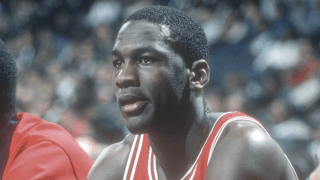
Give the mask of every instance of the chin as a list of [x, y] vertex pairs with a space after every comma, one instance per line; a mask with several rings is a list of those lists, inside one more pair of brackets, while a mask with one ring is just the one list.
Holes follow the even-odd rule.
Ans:
[[125, 120], [127, 129], [128, 129], [130, 133], [135, 134], [146, 134], [150, 128], [148, 124], [150, 123], [143, 121], [141, 121], [143, 120], [137, 117], [133, 117], [127, 118], [126, 116]]
[[145, 134], [148, 132], [146, 130], [140, 127], [131, 126], [127, 126], [127, 128], [131, 134], [136, 134], [134, 135], [141, 134]]
[[153, 126], [154, 116], [152, 112], [153, 111], [147, 110], [149, 111], [145, 111], [138, 115], [134, 116], [130, 116], [126, 114], [122, 114], [125, 120], [125, 123], [128, 130], [133, 134], [145, 134], [149, 132], [152, 128]]

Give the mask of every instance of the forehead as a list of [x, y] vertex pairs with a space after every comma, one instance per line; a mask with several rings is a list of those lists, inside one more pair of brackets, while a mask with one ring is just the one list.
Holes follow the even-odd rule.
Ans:
[[122, 26], [117, 36], [115, 43], [114, 48], [135, 45], [135, 46], [140, 45], [168, 45], [165, 43], [165, 39], [169, 39], [170, 35], [170, 31], [168, 26], [164, 25], [161, 25], [141, 20], [137, 21], [129, 21]]

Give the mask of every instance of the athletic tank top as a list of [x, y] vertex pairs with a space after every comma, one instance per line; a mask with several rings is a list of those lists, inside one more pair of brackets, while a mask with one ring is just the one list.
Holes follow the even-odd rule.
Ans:
[[[248, 121], [253, 122], [257, 124], [263, 129], [267, 132], [259, 121], [241, 112], [232, 112], [224, 114], [218, 118], [210, 132], [208, 137], [192, 167], [189, 169], [182, 179], [183, 180], [204, 180], [205, 178], [207, 166], [210, 160], [212, 153], [213, 152], [221, 134], [226, 126], [231, 122], [239, 120], [244, 121]], [[156, 157], [153, 152], [149, 142], [146, 134], [141, 134], [135, 136], [133, 144], [130, 151], [129, 156], [126, 167], [123, 180], [158, 180]]]

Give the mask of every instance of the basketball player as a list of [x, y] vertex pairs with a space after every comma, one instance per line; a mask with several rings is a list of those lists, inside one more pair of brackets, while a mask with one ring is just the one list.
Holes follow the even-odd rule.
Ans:
[[260, 123], [255, 119], [240, 112], [219, 113], [210, 111], [205, 103], [203, 90], [209, 81], [210, 73], [208, 62], [208, 47], [206, 37], [202, 28], [193, 18], [178, 10], [172, 8], [160, 6], [152, 6], [136, 12], [126, 20], [118, 33], [112, 53], [113, 71], [113, 86], [118, 102], [119, 107], [129, 130], [132, 134], [128, 135], [122, 142], [108, 147], [98, 158], [88, 176], [88, 180], [118, 180], [122, 179], [139, 180], [175, 180], [179, 179], [190, 180], [202, 180], [206, 179], [223, 180], [293, 180], [297, 179], [293, 168], [280, 147], [268, 134]]

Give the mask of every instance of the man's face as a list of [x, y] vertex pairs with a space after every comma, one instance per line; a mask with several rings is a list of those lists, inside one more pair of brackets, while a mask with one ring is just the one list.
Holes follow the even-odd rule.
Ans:
[[112, 53], [112, 62], [114, 67], [112, 80], [114, 91], [118, 100], [118, 104], [121, 112], [125, 119], [128, 129], [133, 133], [145, 133], [149, 130], [155, 128], [159, 125], [163, 126], [169, 118], [176, 108], [180, 106], [187, 83], [189, 75], [189, 69], [185, 67], [185, 64], [181, 56], [173, 51], [168, 43], [164, 41], [170, 35], [170, 31], [167, 26], [154, 24], [144, 21], [130, 21], [123, 25], [118, 34]]

